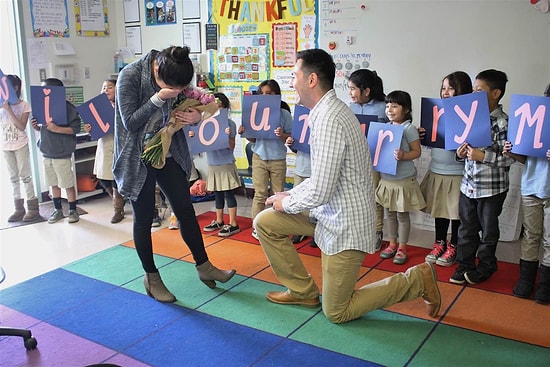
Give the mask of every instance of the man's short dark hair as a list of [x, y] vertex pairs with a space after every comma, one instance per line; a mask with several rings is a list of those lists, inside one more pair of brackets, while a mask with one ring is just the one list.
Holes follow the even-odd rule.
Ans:
[[297, 52], [297, 60], [302, 60], [302, 65], [301, 67], [304, 72], [316, 74], [319, 80], [320, 87], [326, 91], [333, 89], [335, 76], [335, 65], [332, 56], [322, 49], [308, 49]]

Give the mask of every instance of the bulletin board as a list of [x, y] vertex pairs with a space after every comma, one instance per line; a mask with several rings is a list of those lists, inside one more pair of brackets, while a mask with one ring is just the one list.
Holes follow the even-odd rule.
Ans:
[[[295, 64], [296, 54], [299, 49], [316, 47], [316, 31], [317, 27], [316, 6], [315, 0], [277, 1], [248, 1], [232, 2], [221, 0], [209, 0], [209, 23], [218, 25], [219, 33], [219, 49], [209, 51], [211, 76], [217, 89], [227, 94], [231, 101], [232, 109], [230, 117], [239, 125], [241, 120], [242, 93], [248, 93], [251, 87], [256, 87], [264, 80], [275, 79], [281, 87], [282, 99], [292, 105], [295, 98], [290, 86], [291, 73]], [[235, 151], [238, 166], [244, 168], [247, 164], [241, 139], [237, 139]], [[292, 177], [291, 172], [287, 171], [287, 177]]]
[[296, 53], [299, 49], [315, 47], [317, 22], [315, 0], [281, 1], [241, 1], [238, 6], [231, 6], [232, 3], [222, 0], [209, 0], [209, 23], [218, 24], [220, 40], [218, 50], [210, 51], [210, 70], [214, 70], [214, 85], [219, 86], [237, 85], [245, 91], [249, 90], [250, 86], [256, 86], [262, 81], [268, 79], [276, 79], [279, 83], [283, 92], [283, 101], [290, 93], [289, 88], [290, 74], [294, 66]]

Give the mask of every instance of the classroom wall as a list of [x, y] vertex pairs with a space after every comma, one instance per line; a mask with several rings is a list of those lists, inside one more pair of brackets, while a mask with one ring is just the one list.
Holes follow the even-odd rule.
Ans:
[[[507, 112], [510, 95], [515, 93], [540, 95], [550, 80], [550, 13], [541, 13], [526, 0], [317, 0], [319, 47], [328, 50], [328, 42], [336, 42], [337, 47], [331, 52], [344, 68], [337, 78], [336, 89], [340, 97], [347, 101], [346, 73], [366, 65], [380, 74], [384, 81], [386, 92], [400, 88], [411, 93], [414, 103], [414, 120], [418, 124], [421, 96], [437, 97], [441, 78], [454, 70], [465, 70], [473, 78], [478, 71], [488, 68], [497, 68], [506, 72], [510, 80], [503, 103]], [[76, 37], [73, 1], [67, 1], [71, 37], [66, 39], [40, 38], [46, 44], [51, 64], [47, 76], [52, 76], [56, 64], [74, 64], [76, 79], [74, 85], [83, 85], [85, 101], [97, 95], [102, 81], [113, 72], [113, 55], [118, 48], [125, 46], [125, 26], [124, 19], [123, 0], [107, 0], [111, 35], [107, 37]], [[196, 20], [181, 20], [183, 1], [177, 1], [177, 25], [145, 26], [144, 14], [140, 14], [143, 52], [182, 43], [182, 23]], [[24, 38], [33, 38], [30, 10], [30, 0], [19, 2], [22, 11]], [[77, 54], [69, 56], [56, 56], [53, 51], [53, 42], [69, 42]], [[40, 81], [38, 69], [29, 68], [29, 85], [38, 85]], [[201, 4], [201, 23], [208, 20], [208, 1], [202, 0]], [[206, 52], [197, 59], [204, 69], [209, 65], [208, 56]], [[84, 79], [84, 67], [90, 68], [90, 79]], [[348, 35], [353, 39], [352, 45], [345, 45]], [[201, 25], [202, 44], [204, 49], [204, 26]], [[345, 69], [347, 61], [351, 61], [351, 70]], [[205, 171], [199, 159], [199, 170]]]

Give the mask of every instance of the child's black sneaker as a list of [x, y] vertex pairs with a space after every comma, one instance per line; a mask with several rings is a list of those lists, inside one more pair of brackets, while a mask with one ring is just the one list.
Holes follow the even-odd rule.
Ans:
[[215, 220], [213, 220], [210, 224], [204, 227], [203, 229], [205, 232], [209, 232], [219, 230], [223, 228], [224, 225], [223, 221], [222, 223], [219, 223]]
[[464, 273], [464, 277], [465, 279], [468, 283], [473, 285], [481, 283], [487, 280], [490, 276], [485, 275], [476, 270], [477, 271], [469, 271]]
[[226, 225], [224, 225], [222, 229], [218, 232], [218, 236], [224, 237], [228, 237], [232, 235], [240, 232], [240, 229], [238, 225], [234, 226]]
[[458, 284], [460, 285], [465, 283], [466, 281], [464, 274], [465, 274], [465, 269], [459, 266], [455, 271], [451, 277], [450, 277], [449, 281], [454, 284]]

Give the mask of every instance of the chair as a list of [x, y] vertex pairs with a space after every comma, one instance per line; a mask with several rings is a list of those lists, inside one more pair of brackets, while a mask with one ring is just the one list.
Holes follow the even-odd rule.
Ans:
[[[22, 329], [9, 328], [5, 327], [0, 327], [0, 336], [18, 336], [23, 338], [25, 348], [28, 350], [32, 350], [36, 348], [37, 344], [37, 340], [33, 337], [30, 330]], [[2, 267], [0, 267], [0, 284], [4, 281], [6, 275]]]
[[252, 177], [252, 159], [253, 153], [252, 149], [254, 145], [254, 143], [248, 142], [246, 146], [245, 147], [245, 151], [247, 159], [248, 164], [248, 168], [244, 169], [238, 169], [238, 174], [240, 178], [242, 187], [243, 187], [244, 194], [247, 199], [249, 198], [247, 189], [245, 183], [244, 178], [247, 177]]

